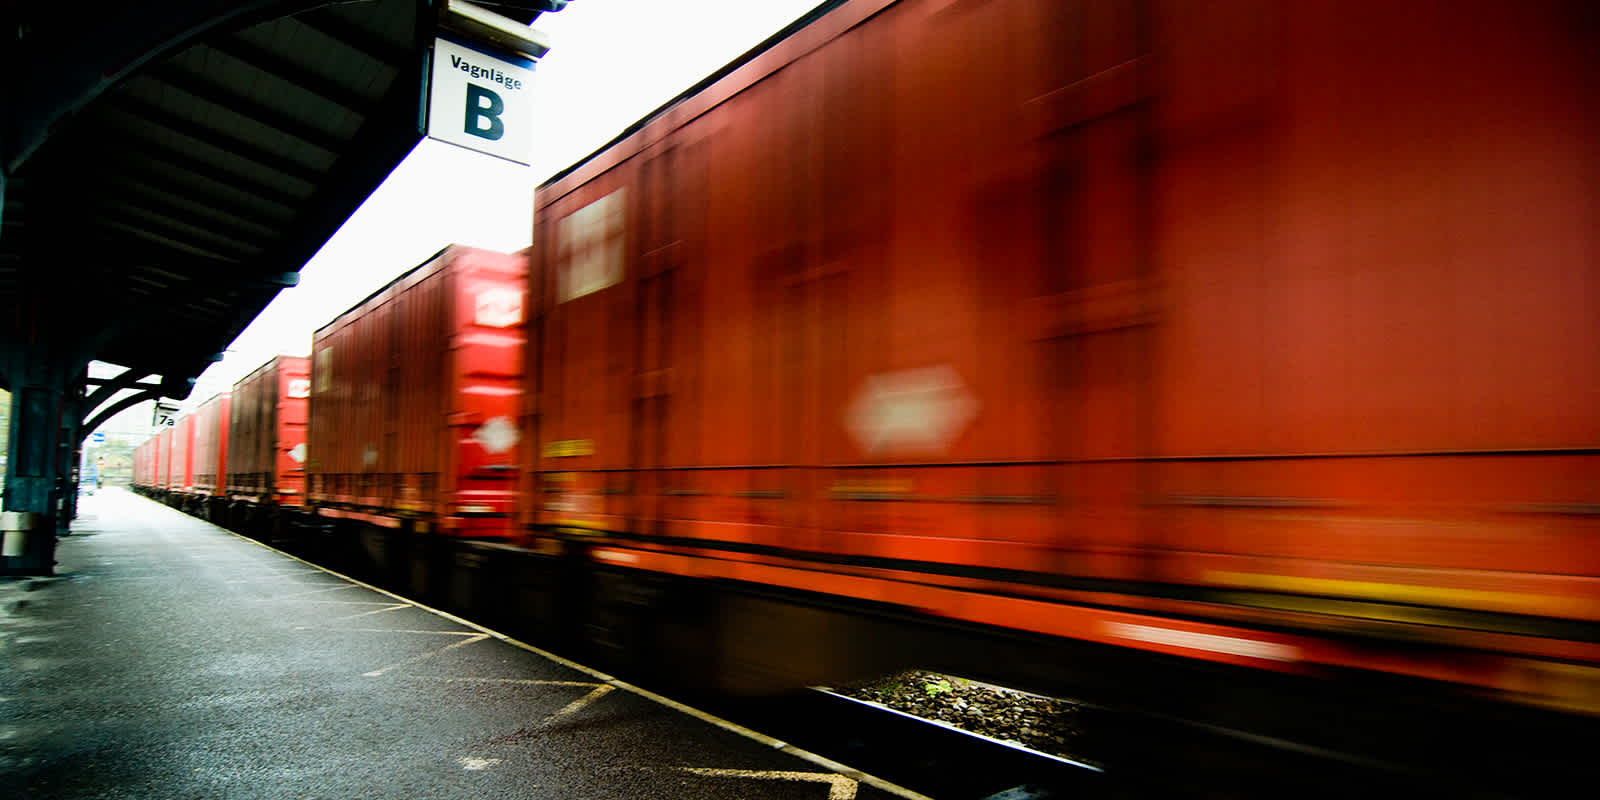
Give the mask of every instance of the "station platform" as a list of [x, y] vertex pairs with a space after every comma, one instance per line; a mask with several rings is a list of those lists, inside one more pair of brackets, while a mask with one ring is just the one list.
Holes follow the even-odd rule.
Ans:
[[920, 796], [492, 632], [299, 560], [124, 490], [107, 489], [83, 498], [79, 519], [58, 546], [55, 578], [0, 579], [0, 792], [12, 797], [43, 798], [734, 798], [839, 800]]

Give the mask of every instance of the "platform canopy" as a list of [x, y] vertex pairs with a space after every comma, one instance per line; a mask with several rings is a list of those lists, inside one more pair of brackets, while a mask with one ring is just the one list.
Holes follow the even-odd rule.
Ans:
[[[419, 141], [423, 61], [443, 0], [368, 0], [364, 2], [257, 2], [189, 0], [150, 3], [17, 1], [0, 10], [7, 43], [0, 57], [0, 165], [4, 202], [0, 240], [0, 344], [14, 364], [18, 353], [41, 347], [68, 361], [102, 359], [180, 386], [202, 372], [283, 287], [295, 285], [301, 267]], [[486, 1], [477, 4], [523, 23], [566, 5], [567, 0]], [[0, 389], [22, 381], [0, 363]]]

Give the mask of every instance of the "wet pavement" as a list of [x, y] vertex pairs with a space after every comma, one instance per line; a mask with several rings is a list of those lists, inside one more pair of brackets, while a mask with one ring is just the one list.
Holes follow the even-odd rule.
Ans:
[[0, 785], [7, 796], [34, 798], [734, 798], [836, 800], [908, 796], [867, 776], [830, 769], [830, 765], [572, 664], [546, 657], [504, 637], [332, 574], [120, 489], [84, 498], [80, 519], [58, 548], [57, 578], [0, 579]]

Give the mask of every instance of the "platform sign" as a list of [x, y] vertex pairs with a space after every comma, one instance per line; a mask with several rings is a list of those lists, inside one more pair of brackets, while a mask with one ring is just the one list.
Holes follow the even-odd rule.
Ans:
[[163, 427], [174, 426], [179, 411], [179, 407], [176, 403], [170, 404], [157, 402], [155, 405], [154, 414], [152, 425], [156, 427]]
[[106, 440], [106, 435], [100, 432], [92, 433], [89, 438], [91, 443], [96, 444], [103, 444]]
[[530, 85], [535, 61], [530, 59], [442, 36], [435, 39], [429, 89], [427, 136], [526, 165], [530, 163], [533, 150], [533, 105]]

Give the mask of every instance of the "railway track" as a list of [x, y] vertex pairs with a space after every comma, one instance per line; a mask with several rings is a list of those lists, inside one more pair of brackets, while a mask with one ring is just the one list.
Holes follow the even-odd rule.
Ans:
[[823, 689], [811, 689], [777, 697], [754, 700], [706, 699], [717, 714], [939, 800], [1010, 800], [1120, 796], [1111, 778], [1097, 765], [1031, 750], [1022, 746]]

